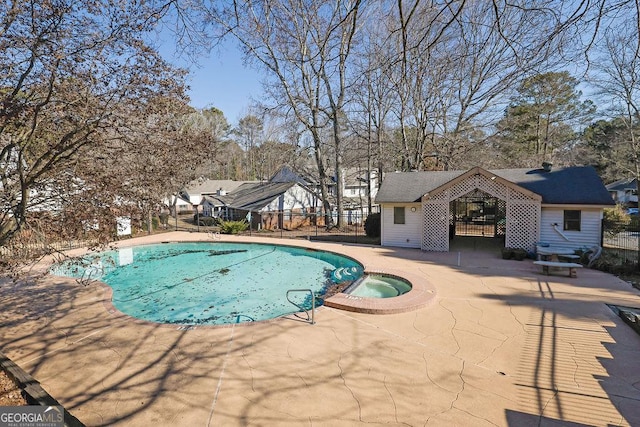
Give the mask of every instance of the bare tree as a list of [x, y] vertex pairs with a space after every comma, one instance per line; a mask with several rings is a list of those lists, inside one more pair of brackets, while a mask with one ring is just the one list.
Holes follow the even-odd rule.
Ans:
[[601, 146], [596, 150], [604, 156], [607, 162], [614, 164], [616, 169], [624, 171], [630, 176], [640, 181], [640, 26], [640, 14], [637, 9], [635, 15], [628, 16], [625, 22], [618, 22], [616, 26], [606, 32], [601, 51], [601, 66], [597, 67], [594, 82], [604, 103], [608, 100], [607, 111], [612, 120], [606, 126], [602, 124], [595, 124], [602, 130], [602, 135], [594, 135], [593, 139]]
[[[0, 97], [0, 244], [5, 242], [30, 225], [42, 224], [45, 217], [51, 218], [48, 224], [90, 221], [92, 216], [87, 209], [77, 210], [71, 219], [61, 213], [71, 197], [109, 186], [96, 182], [88, 183], [85, 172], [92, 162], [105, 160], [88, 154], [103, 151], [97, 149], [131, 137], [136, 131], [136, 123], [153, 113], [153, 104], [158, 97], [173, 99], [176, 105], [186, 103], [182, 72], [168, 65], [143, 40], [143, 35], [152, 28], [162, 11], [136, 2], [123, 1], [97, 1], [85, 4], [69, 0], [54, 2], [3, 2], [0, 6]], [[92, 203], [105, 213], [110, 210], [96, 198]]]
[[261, 119], [254, 115], [246, 115], [239, 120], [238, 125], [234, 130], [234, 134], [240, 139], [239, 143], [245, 148], [246, 162], [246, 177], [255, 179], [257, 177], [264, 178], [257, 172], [256, 162], [254, 158], [254, 150], [259, 147], [263, 141], [264, 137], [263, 132], [263, 123]]
[[239, 43], [250, 61], [266, 71], [272, 84], [267, 87], [267, 92], [280, 108], [290, 111], [312, 136], [327, 226], [333, 225], [328, 187], [331, 180], [327, 172], [326, 142], [323, 133], [329, 129], [337, 187], [336, 201], [338, 212], [342, 211], [341, 165], [343, 152], [342, 139], [345, 117], [344, 107], [347, 100], [348, 62], [357, 28], [360, 0], [350, 0], [306, 2], [297, 0], [275, 2], [271, 1], [215, 3], [208, 11], [210, 20], [214, 22], [223, 35], [232, 35]]
[[222, 165], [229, 160], [227, 154], [223, 152], [227, 146], [231, 143], [229, 139], [232, 129], [222, 111], [214, 107], [192, 111], [185, 119], [184, 127], [186, 132], [192, 135], [204, 145], [198, 152], [203, 161], [198, 170], [199, 175], [211, 178], [225, 178]]

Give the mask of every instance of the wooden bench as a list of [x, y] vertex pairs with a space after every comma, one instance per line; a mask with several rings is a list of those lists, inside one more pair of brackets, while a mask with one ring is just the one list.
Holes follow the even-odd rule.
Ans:
[[582, 264], [567, 262], [542, 261], [534, 261], [534, 264], [543, 266], [543, 273], [549, 276], [549, 267], [558, 268], [568, 268], [569, 272], [569, 277], [575, 278], [577, 275], [576, 268], [582, 268], [583, 266]]

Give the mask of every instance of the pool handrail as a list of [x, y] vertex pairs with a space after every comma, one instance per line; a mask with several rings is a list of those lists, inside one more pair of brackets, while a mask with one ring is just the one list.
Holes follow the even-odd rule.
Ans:
[[[289, 302], [298, 308], [306, 313], [307, 317], [306, 321], [308, 321], [311, 325], [315, 324], [315, 295], [312, 289], [291, 289], [286, 292], [286, 297]], [[310, 293], [312, 306], [311, 311], [311, 316], [309, 316], [309, 311], [300, 305], [292, 301], [289, 297], [290, 292], [306, 292]]]

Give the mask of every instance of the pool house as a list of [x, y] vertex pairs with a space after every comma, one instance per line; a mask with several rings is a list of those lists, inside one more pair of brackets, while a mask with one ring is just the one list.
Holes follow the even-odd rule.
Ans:
[[449, 251], [450, 241], [475, 236], [501, 240], [506, 247], [534, 250], [537, 241], [557, 246], [579, 248], [601, 244], [603, 209], [616, 205], [595, 170], [590, 166], [578, 167], [553, 168], [547, 163], [540, 169], [511, 169], [489, 170], [478, 167], [463, 171], [398, 172], [387, 174], [375, 199], [381, 206], [381, 245], [386, 246], [420, 248], [425, 251]]

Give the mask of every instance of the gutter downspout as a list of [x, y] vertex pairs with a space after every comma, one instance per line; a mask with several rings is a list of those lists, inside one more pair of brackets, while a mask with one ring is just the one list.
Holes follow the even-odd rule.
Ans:
[[552, 226], [557, 233], [563, 238], [567, 241], [569, 242], [571, 240], [557, 227], [559, 227], [558, 223], [553, 223]]

